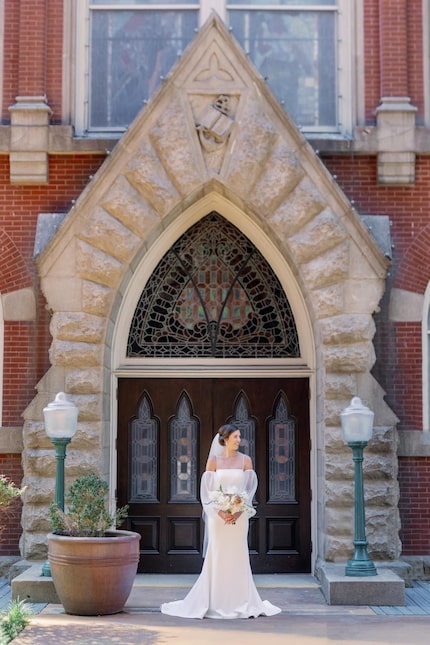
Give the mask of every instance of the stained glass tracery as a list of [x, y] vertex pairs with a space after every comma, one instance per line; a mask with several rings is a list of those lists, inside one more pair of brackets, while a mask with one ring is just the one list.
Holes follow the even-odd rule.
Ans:
[[131, 502], [143, 501], [158, 502], [157, 482], [158, 478], [158, 459], [159, 419], [153, 415], [151, 401], [146, 391], [139, 404], [137, 416], [131, 421], [130, 444], [130, 480]]
[[234, 406], [234, 415], [228, 419], [228, 423], [232, 424], [241, 432], [241, 444], [240, 451], [248, 455], [254, 464], [255, 462], [255, 444], [256, 422], [255, 417], [252, 416], [248, 400], [244, 392], [242, 390], [236, 399]]
[[178, 405], [176, 415], [169, 420], [170, 468], [170, 502], [197, 502], [197, 468], [199, 423], [192, 413], [192, 404], [186, 393], [182, 393]]
[[145, 287], [137, 305], [130, 328], [127, 350], [127, 357], [206, 357], [227, 358], [300, 357], [300, 351], [297, 331], [291, 308], [277, 277], [266, 260], [245, 235], [214, 211], [201, 220], [184, 234], [162, 258]]
[[296, 502], [296, 488], [295, 484], [296, 472], [295, 459], [296, 423], [295, 418], [289, 415], [286, 399], [283, 393], [278, 399], [275, 405], [274, 415], [269, 422], [269, 503], [291, 503]]

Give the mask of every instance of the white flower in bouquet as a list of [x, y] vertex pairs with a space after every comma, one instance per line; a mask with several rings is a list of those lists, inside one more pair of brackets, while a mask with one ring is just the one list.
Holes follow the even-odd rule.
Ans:
[[210, 495], [210, 503], [213, 503], [217, 511], [222, 511], [229, 514], [241, 513], [245, 512], [250, 517], [256, 513], [255, 509], [250, 505], [248, 493], [245, 491], [241, 491], [233, 490], [228, 492], [224, 492], [221, 486], [219, 489], [211, 492]]

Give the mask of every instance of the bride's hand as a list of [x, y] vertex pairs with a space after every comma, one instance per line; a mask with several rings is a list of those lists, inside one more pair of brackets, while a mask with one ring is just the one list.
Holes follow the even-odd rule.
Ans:
[[218, 514], [221, 519], [226, 523], [224, 524], [231, 524], [232, 522], [232, 518], [233, 518], [232, 514], [223, 511], [219, 511]]
[[227, 513], [223, 511], [219, 511], [218, 514], [221, 519], [223, 519], [226, 524], [235, 524], [237, 519], [240, 517], [241, 513], [234, 513], [236, 514]]

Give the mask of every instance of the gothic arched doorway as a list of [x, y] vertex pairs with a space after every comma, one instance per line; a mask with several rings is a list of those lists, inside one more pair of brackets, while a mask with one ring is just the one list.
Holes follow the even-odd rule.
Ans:
[[271, 378], [267, 372], [259, 377], [243, 375], [245, 365], [263, 357], [269, 361], [300, 357], [300, 345], [294, 317], [286, 295], [269, 264], [251, 242], [238, 229], [216, 213], [211, 213], [187, 231], [162, 258], [143, 290], [131, 322], [126, 355], [139, 360], [159, 358], [179, 359], [183, 361], [217, 359], [228, 362], [241, 361], [242, 375], [233, 372], [227, 377], [208, 376], [207, 369], [191, 378], [164, 378], [120, 378], [118, 384], [118, 504], [130, 504], [128, 527], [141, 533], [141, 569], [147, 572], [196, 572], [200, 571], [203, 531], [199, 498], [199, 483], [213, 436], [220, 425], [231, 421], [241, 430], [244, 451], [252, 456], [259, 479], [259, 489], [256, 497], [257, 515], [252, 519], [249, 540], [253, 572], [304, 572], [310, 570], [310, 480], [309, 383], [307, 378]]

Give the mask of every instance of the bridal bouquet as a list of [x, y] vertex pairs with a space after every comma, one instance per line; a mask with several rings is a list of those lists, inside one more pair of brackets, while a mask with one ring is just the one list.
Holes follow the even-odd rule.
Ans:
[[233, 514], [241, 512], [246, 512], [249, 517], [257, 513], [249, 502], [249, 497], [246, 491], [239, 492], [239, 491], [224, 492], [221, 487], [217, 490], [210, 492], [210, 503], [214, 505], [217, 511], [222, 511], [229, 514]]

